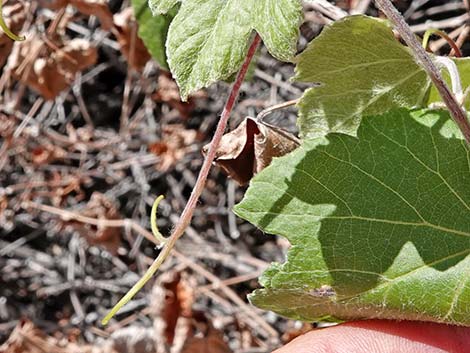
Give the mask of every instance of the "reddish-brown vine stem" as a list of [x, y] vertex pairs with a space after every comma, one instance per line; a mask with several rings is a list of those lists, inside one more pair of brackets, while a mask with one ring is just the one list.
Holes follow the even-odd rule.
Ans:
[[403, 17], [389, 0], [375, 0], [376, 4], [393, 24], [400, 35], [410, 48], [416, 60], [421, 63], [437, 89], [444, 102], [448, 108], [452, 117], [458, 126], [468, 144], [470, 144], [470, 124], [466, 113], [454, 96], [446, 83], [437, 67], [418, 41], [411, 29], [406, 22]]
[[256, 34], [250, 46], [245, 60], [236, 78], [222, 113], [208, 151], [202, 166], [197, 180], [189, 199], [175, 228], [170, 237], [166, 240], [162, 249], [158, 256], [143, 276], [113, 308], [102, 321], [105, 326], [115, 313], [131, 299], [155, 273], [161, 265], [170, 254], [178, 239], [183, 235], [190, 223], [199, 198], [204, 189], [207, 178], [213, 162], [215, 158], [216, 152], [226, 128], [231, 113], [238, 97], [240, 89], [252, 60], [261, 41], [260, 35]]
[[185, 231], [191, 220], [198, 200], [205, 186], [205, 183], [211, 167], [216, 155], [216, 151], [219, 145], [226, 128], [228, 120], [238, 97], [240, 88], [243, 82], [251, 62], [261, 41], [260, 35], [256, 34], [249, 49], [245, 60], [232, 87], [231, 91], [222, 113], [205, 159], [194, 188], [176, 227], [168, 242], [170, 242], [172, 238], [179, 238]]

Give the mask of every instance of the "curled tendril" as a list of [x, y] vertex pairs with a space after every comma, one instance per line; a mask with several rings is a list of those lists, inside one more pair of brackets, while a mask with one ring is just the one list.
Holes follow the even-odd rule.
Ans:
[[470, 94], [470, 86], [468, 87], [467, 87], [463, 93], [462, 99], [461, 102], [460, 101], [462, 107], [466, 107], [469, 102]]
[[[164, 256], [160, 257], [156, 259], [161, 259], [161, 261], [156, 261], [149, 267], [145, 273], [139, 280], [126, 294], [111, 310], [104, 318], [102, 321], [102, 325], [106, 325], [115, 314], [135, 296], [142, 288], [152, 277], [158, 269], [164, 259]], [[160, 202], [164, 197], [163, 195], [160, 195], [154, 202], [151, 213], [151, 226], [152, 232], [155, 237], [160, 244], [160, 246], [165, 246], [167, 239], [159, 232], [157, 224], [157, 209]], [[163, 248], [162, 254], [165, 250]]]
[[164, 197], [165, 196], [161, 195], [156, 198], [152, 207], [150, 220], [152, 233], [160, 244], [160, 246], [163, 246], [167, 239], [161, 234], [158, 228], [157, 223], [157, 209], [159, 204]]
[[3, 18], [2, 5], [3, 0], [0, 0], [0, 28], [4, 31], [7, 36], [13, 40], [17, 41], [21, 41], [25, 40], [25, 36], [19, 36], [13, 33], [8, 27], [5, 22]]
[[462, 54], [460, 49], [453, 39], [446, 33], [445, 32], [438, 29], [433, 28], [429, 28], [425, 33], [422, 40], [422, 45], [425, 50], [427, 49], [429, 41], [431, 35], [436, 35], [446, 40], [449, 45], [453, 50], [455, 54], [456, 57], [462, 57]]
[[462, 87], [461, 79], [459, 71], [455, 62], [448, 57], [436, 56], [435, 60], [438, 65], [444, 68], [448, 71], [451, 81], [452, 87], [452, 91], [457, 99], [461, 104], [464, 100], [464, 95]]

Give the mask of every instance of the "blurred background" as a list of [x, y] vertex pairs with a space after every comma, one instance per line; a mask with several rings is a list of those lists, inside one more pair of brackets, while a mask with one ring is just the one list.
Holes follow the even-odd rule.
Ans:
[[[185, 103], [180, 101], [178, 89], [169, 72], [155, 62], [138, 36], [138, 24], [131, 2], [126, 0], [6, 0], [3, 5], [3, 16], [10, 29], [27, 37], [25, 41], [14, 42], [0, 31], [0, 352], [115, 352], [124, 353], [231, 352], [242, 353], [269, 352], [305, 332], [316, 327], [316, 323], [295, 322], [255, 308], [248, 303], [246, 296], [258, 286], [257, 278], [272, 261], [282, 261], [289, 246], [286, 240], [262, 233], [233, 214], [230, 208], [242, 198], [245, 189], [223, 174], [217, 166], [213, 168], [191, 225], [155, 278], [105, 327], [99, 323], [106, 313], [140, 277], [159, 252], [147, 238], [151, 205], [158, 195], [166, 195], [158, 210], [158, 225], [163, 235], [169, 235], [188, 199], [202, 163], [201, 147], [210, 141], [230, 87], [229, 82], [221, 82], [195, 94]], [[230, 129], [234, 128], [247, 116], [252, 116], [273, 105], [299, 98], [307, 86], [290, 82], [294, 69], [293, 64], [276, 62], [261, 46], [231, 118]], [[468, 38], [470, 21], [468, 1], [394, 1], [418, 35], [430, 28], [444, 29], [461, 48], [464, 56], [469, 52]], [[305, 21], [302, 25], [299, 52], [330, 22], [347, 14], [360, 13], [381, 17], [370, 0], [330, 1], [305, 1]], [[296, 133], [296, 110], [292, 107], [272, 113], [266, 121]], [[429, 50], [445, 55], [450, 52], [447, 41], [432, 37]]]

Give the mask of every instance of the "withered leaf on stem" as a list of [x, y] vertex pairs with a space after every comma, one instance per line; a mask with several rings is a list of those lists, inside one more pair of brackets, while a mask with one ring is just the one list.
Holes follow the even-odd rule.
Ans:
[[[226, 173], [241, 185], [248, 183], [254, 175], [258, 173], [269, 165], [274, 157], [280, 157], [292, 151], [300, 145], [300, 141], [292, 134], [280, 128], [254, 119], [250, 117], [246, 117], [244, 121], [234, 130], [224, 135], [216, 152], [215, 164], [219, 165]], [[206, 155], [210, 145], [203, 146], [203, 154]]]

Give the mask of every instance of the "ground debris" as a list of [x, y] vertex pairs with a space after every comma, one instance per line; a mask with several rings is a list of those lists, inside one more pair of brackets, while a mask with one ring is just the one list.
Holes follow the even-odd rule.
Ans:
[[205, 334], [205, 337], [193, 337], [187, 340], [181, 352], [184, 353], [232, 353], [232, 350], [228, 347], [227, 343], [223, 340], [223, 336], [221, 332], [215, 329], [211, 326], [209, 326]]
[[22, 353], [26, 352], [31, 353], [42, 353], [46, 352], [55, 353], [104, 353], [104, 351], [98, 350], [89, 345], [78, 346], [76, 343], [70, 342], [60, 342], [52, 336], [47, 336], [44, 332], [40, 330], [29, 320], [22, 320], [15, 328], [8, 339], [0, 348], [0, 352], [5, 353]]
[[18, 47], [17, 55], [12, 62], [13, 67], [11, 69], [15, 78], [26, 84], [40, 94], [46, 99], [54, 99], [58, 94], [71, 85], [75, 78], [76, 74], [95, 64], [97, 59], [97, 49], [88, 41], [84, 39], [78, 38], [65, 42], [58, 41], [54, 42], [47, 42], [49, 46], [37, 36], [29, 36], [27, 40], [17, 43]]
[[98, 192], [94, 192], [87, 203], [80, 215], [97, 220], [96, 224], [73, 221], [64, 222], [64, 227], [70, 227], [84, 238], [85, 238], [90, 245], [99, 245], [107, 249], [112, 254], [116, 255], [119, 247], [121, 245], [122, 233], [120, 227], [110, 227], [103, 223], [100, 224], [100, 220], [118, 220], [123, 219], [119, 214], [117, 205], [103, 194]]
[[183, 125], [179, 124], [174, 124], [170, 125], [166, 125], [162, 127], [162, 137], [160, 141], [151, 143], [149, 146], [149, 150], [156, 155], [161, 157], [161, 160], [159, 164], [159, 170], [166, 172], [187, 154], [192, 150], [197, 138], [197, 131], [195, 130], [185, 129]]

